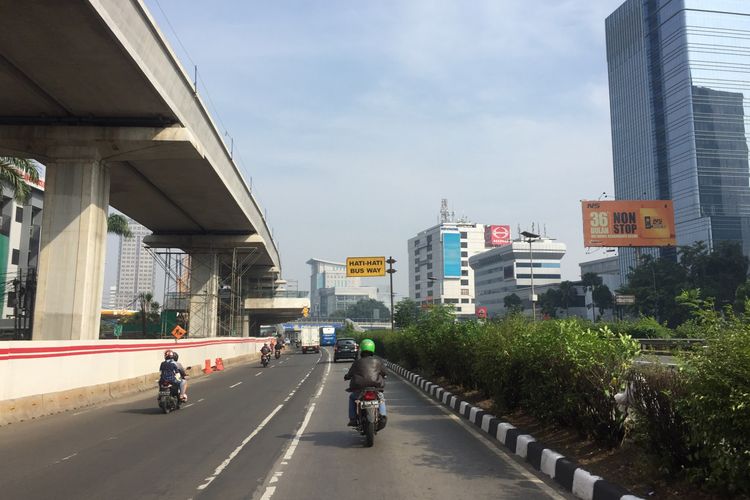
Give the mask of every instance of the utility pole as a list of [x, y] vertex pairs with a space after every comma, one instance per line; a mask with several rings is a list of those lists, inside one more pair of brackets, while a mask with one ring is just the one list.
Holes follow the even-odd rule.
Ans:
[[527, 239], [525, 241], [529, 243], [529, 257], [530, 279], [530, 290], [532, 310], [532, 320], [536, 322], [536, 297], [534, 287], [533, 262], [533, 250], [532, 245], [533, 241], [538, 240], [540, 235], [525, 231], [524, 231], [521, 234]]
[[394, 305], [393, 282], [393, 274], [397, 271], [392, 267], [397, 261], [390, 256], [386, 261], [388, 263], [389, 267], [386, 272], [389, 274], [390, 282], [390, 312], [391, 326], [391, 330], [394, 331]]

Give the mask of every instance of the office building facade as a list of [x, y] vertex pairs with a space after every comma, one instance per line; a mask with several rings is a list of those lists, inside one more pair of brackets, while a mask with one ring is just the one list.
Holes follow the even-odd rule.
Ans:
[[[750, 2], [735, 0], [628, 0], [606, 19], [606, 30], [615, 189], [616, 199], [670, 199], [674, 201], [677, 244], [681, 246], [704, 240], [710, 247], [720, 241], [739, 242], [747, 256], [750, 252], [750, 175], [747, 138], [750, 84]], [[636, 265], [636, 250], [623, 247], [619, 253], [620, 272], [625, 281], [630, 268]], [[674, 256], [674, 249], [661, 249], [661, 256]], [[659, 254], [653, 249], [643, 249], [643, 253]]]
[[476, 306], [486, 308], [488, 318], [504, 316], [506, 312], [505, 305], [505, 298], [513, 293], [522, 299], [522, 306], [527, 313], [531, 315], [531, 285], [533, 280], [535, 295], [540, 295], [549, 289], [559, 286], [561, 279], [561, 260], [566, 252], [566, 244], [547, 238], [542, 238], [529, 244], [526, 240], [515, 240], [511, 244], [495, 248], [471, 257], [468, 261], [474, 276], [474, 291], [476, 298]]
[[379, 281], [377, 278], [367, 278], [374, 286], [362, 286], [362, 279], [357, 277], [346, 277], [346, 264], [337, 262], [313, 258], [306, 262], [311, 266], [310, 296], [311, 308], [311, 316], [315, 318], [327, 318], [336, 313], [340, 313], [361, 300], [369, 299], [383, 301], [388, 308], [390, 304], [382, 299], [387, 296], [377, 285]]
[[115, 309], [134, 309], [138, 306], [137, 298], [140, 293], [154, 293], [155, 268], [153, 256], [147, 251], [143, 243], [144, 237], [152, 234], [147, 228], [131, 219], [127, 219], [133, 237], [120, 237]]
[[435, 304], [452, 305], [458, 317], [475, 316], [474, 274], [469, 264], [469, 258], [487, 249], [484, 225], [467, 222], [443, 222], [419, 233], [408, 241], [409, 271], [409, 294], [411, 299], [424, 306]]

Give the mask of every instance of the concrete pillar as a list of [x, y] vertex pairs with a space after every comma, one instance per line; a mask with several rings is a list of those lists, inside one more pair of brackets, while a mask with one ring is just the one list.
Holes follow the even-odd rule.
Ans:
[[190, 253], [190, 300], [189, 309], [190, 313], [189, 328], [190, 337], [216, 337], [218, 326], [218, 306], [219, 260], [216, 252], [208, 252], [206, 253]]
[[65, 148], [50, 156], [54, 159], [46, 164], [44, 205], [42, 218], [41, 245], [33, 336], [33, 340], [90, 340], [99, 338], [100, 311], [104, 274], [110, 180], [109, 172], [95, 151], [81, 148]]

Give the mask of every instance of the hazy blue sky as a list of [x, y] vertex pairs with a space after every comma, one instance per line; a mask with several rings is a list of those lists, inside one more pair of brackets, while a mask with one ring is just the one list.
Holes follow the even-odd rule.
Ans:
[[[578, 262], [603, 256], [584, 252], [579, 199], [598, 197], [613, 190], [604, 28], [604, 18], [623, 2], [619, 0], [357, 1], [251, 1], [145, 0], [185, 67], [198, 64], [203, 96], [221, 127], [229, 131], [261, 205], [266, 209], [282, 254], [284, 276], [309, 288], [309, 257], [342, 260], [349, 255], [392, 255], [399, 260], [396, 292], [407, 294], [407, 239], [436, 222], [441, 198], [448, 198], [452, 209], [475, 222], [505, 224], [528, 229], [533, 221], [546, 225], [548, 235], [569, 245], [563, 264], [563, 278], [578, 279]], [[167, 23], [164, 12], [188, 53], [183, 50]]]

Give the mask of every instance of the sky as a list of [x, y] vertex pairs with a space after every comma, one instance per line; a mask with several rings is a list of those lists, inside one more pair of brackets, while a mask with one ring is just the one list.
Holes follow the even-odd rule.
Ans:
[[513, 231], [546, 228], [547, 235], [568, 245], [562, 264], [563, 279], [579, 279], [578, 263], [605, 256], [600, 252], [587, 254], [583, 246], [580, 201], [613, 194], [613, 185], [604, 21], [622, 0], [506, 0], [252, 1], [144, 0], [189, 74], [198, 66], [199, 92], [219, 127], [233, 140], [235, 155], [269, 221], [280, 250], [284, 278], [299, 281], [299, 289], [309, 289], [309, 257], [342, 261], [348, 256], [381, 255], [396, 257], [395, 291], [398, 298], [408, 293], [407, 240], [437, 222], [441, 198], [448, 198], [450, 209], [476, 223], [511, 225]]

